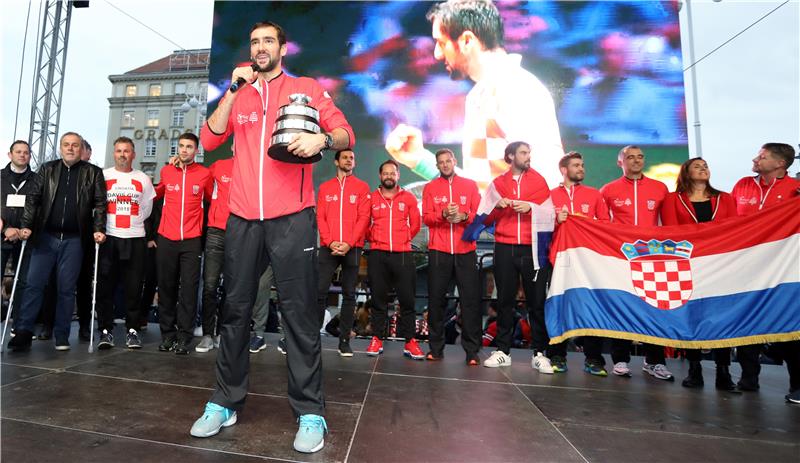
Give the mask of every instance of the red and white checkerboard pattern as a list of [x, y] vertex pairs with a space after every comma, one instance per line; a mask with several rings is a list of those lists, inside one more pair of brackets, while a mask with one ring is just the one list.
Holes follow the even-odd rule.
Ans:
[[634, 289], [641, 299], [654, 307], [665, 310], [670, 310], [684, 305], [690, 298], [693, 288], [690, 259], [660, 260], [636, 260], [630, 261], [631, 272]]

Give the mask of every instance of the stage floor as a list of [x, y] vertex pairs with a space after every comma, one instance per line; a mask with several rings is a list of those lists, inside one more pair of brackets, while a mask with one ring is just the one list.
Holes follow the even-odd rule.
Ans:
[[[514, 350], [512, 367], [497, 369], [466, 367], [460, 346], [448, 346], [444, 362], [428, 363], [403, 358], [401, 342], [387, 342], [383, 355], [376, 359], [363, 354], [368, 341], [354, 340], [355, 358], [339, 358], [335, 338], [323, 338], [323, 366], [329, 431], [323, 451], [311, 456], [293, 452], [292, 442], [296, 426], [286, 398], [286, 368], [283, 356], [276, 350], [277, 335], [268, 338], [269, 348], [251, 356], [251, 394], [237, 424], [208, 439], [191, 438], [187, 432], [209, 398], [214, 379], [215, 352], [182, 356], [157, 352], [158, 326], [151, 324], [141, 351], [126, 351], [121, 329], [117, 328], [117, 348], [87, 354], [88, 344], [72, 339], [72, 351], [55, 352], [52, 341], [35, 341], [32, 351], [24, 354], [5, 352], [2, 356], [2, 419], [0, 431], [3, 461], [69, 462], [134, 461], [248, 462], [252, 461], [379, 462], [529, 462], [534, 461], [685, 462], [800, 462], [800, 406], [784, 403], [789, 380], [784, 366], [764, 366], [760, 392], [737, 394], [715, 391], [713, 362], [704, 362], [706, 388], [692, 391], [679, 386], [689, 366], [683, 361], [668, 361], [676, 379], [674, 383], [655, 380], [641, 371], [642, 358], [633, 358], [633, 378], [593, 377], [582, 371], [583, 354], [570, 353], [567, 374], [542, 375], [530, 368], [530, 351]], [[740, 370], [734, 364], [731, 371], [736, 379]]]

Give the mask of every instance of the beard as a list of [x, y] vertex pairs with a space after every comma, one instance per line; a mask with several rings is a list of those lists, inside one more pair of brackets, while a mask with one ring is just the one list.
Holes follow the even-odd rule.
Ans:
[[570, 175], [572, 176], [568, 176], [568, 178], [571, 182], [575, 183], [579, 183], [583, 181], [584, 177], [585, 176], [579, 175]]
[[386, 179], [381, 182], [381, 186], [385, 189], [394, 189], [396, 185], [395, 181], [391, 179]]
[[271, 72], [276, 69], [277, 65], [278, 65], [278, 61], [274, 60], [271, 57], [269, 61], [265, 66], [260, 66], [257, 64], [255, 59], [252, 60], [254, 64], [258, 67], [258, 72], [263, 73], [267, 73]]

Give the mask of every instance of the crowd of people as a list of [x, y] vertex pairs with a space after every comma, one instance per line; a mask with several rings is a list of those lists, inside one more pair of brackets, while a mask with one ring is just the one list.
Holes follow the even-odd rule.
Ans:
[[[96, 275], [98, 349], [114, 348], [114, 303], [125, 309], [125, 347], [141, 349], [142, 299], [148, 257], [154, 254], [157, 270], [160, 351], [188, 355], [193, 339], [199, 285], [202, 278], [202, 337], [195, 350], [204, 353], [216, 348], [216, 387], [201, 417], [191, 426], [191, 436], [209, 437], [234, 424], [248, 394], [252, 319], [266, 323], [267, 315], [253, 312], [262, 288], [277, 287], [288, 370], [288, 399], [299, 425], [293, 446], [298, 452], [320, 451], [328, 428], [324, 416], [320, 334], [333, 272], [341, 266], [342, 308], [339, 324], [338, 354], [351, 358], [358, 268], [365, 245], [369, 243], [367, 263], [373, 334], [365, 355], [382, 355], [391, 293], [397, 296], [399, 317], [393, 332], [404, 341], [403, 354], [415, 360], [441, 361], [445, 354], [445, 309], [448, 290], [454, 282], [459, 298], [462, 344], [466, 366], [507, 367], [512, 364], [518, 290], [522, 288], [530, 333], [531, 367], [543, 375], [567, 372], [566, 343], [550, 344], [543, 311], [553, 268], [548, 255], [553, 228], [574, 215], [633, 226], [708, 222], [736, 215], [749, 215], [798, 195], [799, 182], [786, 174], [796, 154], [790, 145], [765, 143], [753, 160], [753, 175], [742, 178], [729, 195], [711, 187], [709, 166], [700, 158], [689, 159], [681, 168], [676, 192], [670, 194], [665, 184], [645, 176], [645, 153], [639, 146], [629, 145], [619, 151], [620, 178], [597, 190], [584, 185], [585, 167], [581, 153], [569, 152], [557, 162], [562, 182], [553, 189], [531, 165], [536, 145], [521, 140], [508, 143], [491, 165], [507, 167], [489, 183], [501, 197], [486, 221], [495, 225], [493, 267], [497, 298], [491, 343], [497, 347], [482, 362], [478, 354], [484, 340], [475, 242], [461, 238], [476, 216], [481, 199], [478, 183], [456, 171], [456, 155], [447, 148], [433, 153], [437, 175], [424, 187], [421, 208], [416, 197], [399, 186], [399, 163], [391, 158], [379, 165], [377, 190], [353, 175], [355, 133], [340, 110], [316, 80], [283, 74], [280, 63], [287, 50], [285, 33], [277, 23], [260, 22], [249, 31], [251, 66], [236, 67], [230, 80], [247, 82], [239, 91], [228, 90], [198, 136], [189, 132], [179, 136], [178, 153], [162, 169], [158, 186], [134, 166], [134, 141], [120, 136], [113, 143], [114, 166], [102, 170], [81, 158], [88, 146], [78, 133], [66, 132], [58, 142], [59, 158], [31, 172], [29, 143], [15, 140], [9, 151], [10, 164], [2, 171], [3, 266], [22, 257], [18, 302], [13, 307], [14, 331], [8, 347], [19, 352], [29, 349], [50, 276], [55, 271], [55, 349], [70, 350], [70, 328], [81, 275]], [[319, 113], [320, 133], [300, 133], [287, 145], [297, 162], [282, 162], [267, 156], [267, 143], [279, 109], [296, 92], [310, 96]], [[428, 352], [416, 340], [416, 266], [410, 243], [424, 223], [428, 228]], [[730, 351], [715, 350], [717, 388], [727, 390], [758, 390], [761, 345], [739, 347], [736, 352], [744, 373], [736, 384], [729, 373]], [[791, 390], [786, 400], [800, 404], [800, 341], [777, 343], [789, 368]], [[315, 198], [309, 159], [324, 150], [333, 151], [336, 176], [322, 184]], [[607, 377], [602, 338], [584, 338], [585, 372]], [[666, 365], [663, 346], [646, 345], [643, 371], [660, 380], [674, 380]], [[611, 339], [612, 375], [631, 377], [631, 341]], [[210, 152], [231, 137], [235, 139], [234, 156], [205, 167], [193, 161], [201, 143]], [[690, 374], [683, 383], [687, 387], [703, 386], [700, 352], [690, 351]], [[451, 37], [436, 37], [438, 59], [449, 59], [454, 49]], [[446, 28], [433, 12], [434, 28]], [[219, 286], [224, 286], [224, 305], [219, 305]], [[85, 338], [87, 324], [82, 319], [80, 338]], [[123, 298], [114, 297], [121, 286]]]

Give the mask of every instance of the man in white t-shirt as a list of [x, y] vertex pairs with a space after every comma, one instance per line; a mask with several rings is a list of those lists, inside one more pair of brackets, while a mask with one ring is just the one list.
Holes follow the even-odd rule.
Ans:
[[107, 194], [107, 240], [100, 248], [98, 267], [97, 310], [100, 335], [98, 349], [109, 349], [114, 346], [113, 335], [114, 321], [114, 293], [118, 282], [123, 286], [126, 315], [126, 346], [130, 349], [141, 348], [141, 343], [137, 331], [141, 317], [139, 300], [142, 288], [146, 243], [144, 221], [149, 217], [156, 194], [149, 176], [131, 167], [136, 154], [133, 141], [128, 137], [118, 137], [114, 143], [114, 166], [104, 170]]
[[[558, 185], [562, 177], [556, 165], [564, 154], [553, 100], [547, 87], [534, 75], [520, 66], [521, 56], [507, 53], [503, 47], [503, 23], [497, 8], [490, 0], [451, 0], [433, 5], [426, 17], [432, 22], [432, 37], [435, 41], [434, 58], [443, 62], [452, 79], [468, 78], [476, 83], [466, 97], [462, 147], [463, 159], [463, 176], [476, 181], [482, 192], [495, 177], [509, 169], [504, 160], [504, 149], [510, 142], [525, 141], [531, 148], [531, 167], [542, 175], [551, 187]], [[433, 179], [438, 173], [434, 155], [424, 147], [421, 130], [401, 123], [388, 135], [385, 146], [392, 157], [426, 179]]]

